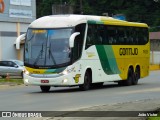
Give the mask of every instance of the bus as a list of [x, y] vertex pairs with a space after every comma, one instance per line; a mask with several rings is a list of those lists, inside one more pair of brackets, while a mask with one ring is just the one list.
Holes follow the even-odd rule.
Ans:
[[83, 15], [52, 15], [40, 18], [32, 22], [29, 26], [27, 32], [25, 36], [24, 59], [24, 64], [25, 68], [23, 77], [25, 85], [33, 85], [40, 86], [41, 92], [48, 92], [51, 87], [66, 87], [78, 86], [82, 90], [89, 90], [93, 86], [102, 86], [104, 82], [116, 82], [120, 85], [125, 85], [129, 86], [138, 84], [138, 80], [149, 75], [150, 46], [149, 37], [148, 25], [144, 23], [140, 23], [124, 21], [112, 18], [112, 17], [99, 16]]

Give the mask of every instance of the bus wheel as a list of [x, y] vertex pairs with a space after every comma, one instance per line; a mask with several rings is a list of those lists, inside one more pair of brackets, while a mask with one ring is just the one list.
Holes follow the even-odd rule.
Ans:
[[84, 91], [89, 90], [91, 85], [91, 77], [89, 73], [90, 72], [86, 72], [84, 78], [84, 84], [80, 85], [79, 86], [80, 89]]
[[21, 72], [21, 76], [23, 80], [23, 72]]
[[130, 68], [128, 71], [128, 77], [126, 81], [125, 79], [125, 85], [128, 86], [132, 85], [134, 77], [134, 74], [132, 70]]
[[134, 74], [134, 78], [132, 83], [133, 85], [137, 85], [138, 83], [138, 81], [140, 77], [140, 71], [137, 67]]
[[50, 88], [50, 86], [40, 86], [42, 92], [49, 92]]

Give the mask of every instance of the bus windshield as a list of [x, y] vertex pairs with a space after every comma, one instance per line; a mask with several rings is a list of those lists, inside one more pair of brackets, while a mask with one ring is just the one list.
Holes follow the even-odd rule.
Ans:
[[54, 29], [33, 29], [29, 28], [27, 32], [25, 44], [25, 50], [24, 63], [33, 66], [42, 67], [46, 67], [63, 66], [63, 64], [66, 64], [70, 62], [71, 60], [70, 56], [71, 56], [69, 45], [69, 39], [72, 33], [72, 28]]

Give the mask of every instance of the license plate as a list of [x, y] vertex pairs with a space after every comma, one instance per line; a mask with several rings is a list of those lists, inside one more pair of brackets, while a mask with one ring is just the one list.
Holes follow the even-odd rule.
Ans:
[[49, 80], [41, 80], [41, 83], [49, 83]]

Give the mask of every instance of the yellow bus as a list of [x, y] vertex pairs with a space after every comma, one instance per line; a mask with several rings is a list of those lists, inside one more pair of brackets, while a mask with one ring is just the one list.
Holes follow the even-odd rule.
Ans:
[[27, 32], [25, 38], [24, 61], [25, 68], [24, 75], [24, 83], [27, 85], [37, 85], [41, 87], [42, 92], [48, 92], [52, 86], [79, 86], [79, 88], [83, 90], [87, 90], [94, 86], [101, 86], [104, 82], [109, 81], [116, 82], [121, 85], [137, 85], [139, 78], [147, 77], [149, 74], [150, 44], [149, 39], [149, 35], [148, 28], [147, 24], [141, 23], [131, 22], [119, 20], [109, 17], [100, 16], [80, 15], [55, 15], [51, 16], [46, 16], [38, 19], [34, 21], [30, 24]]

